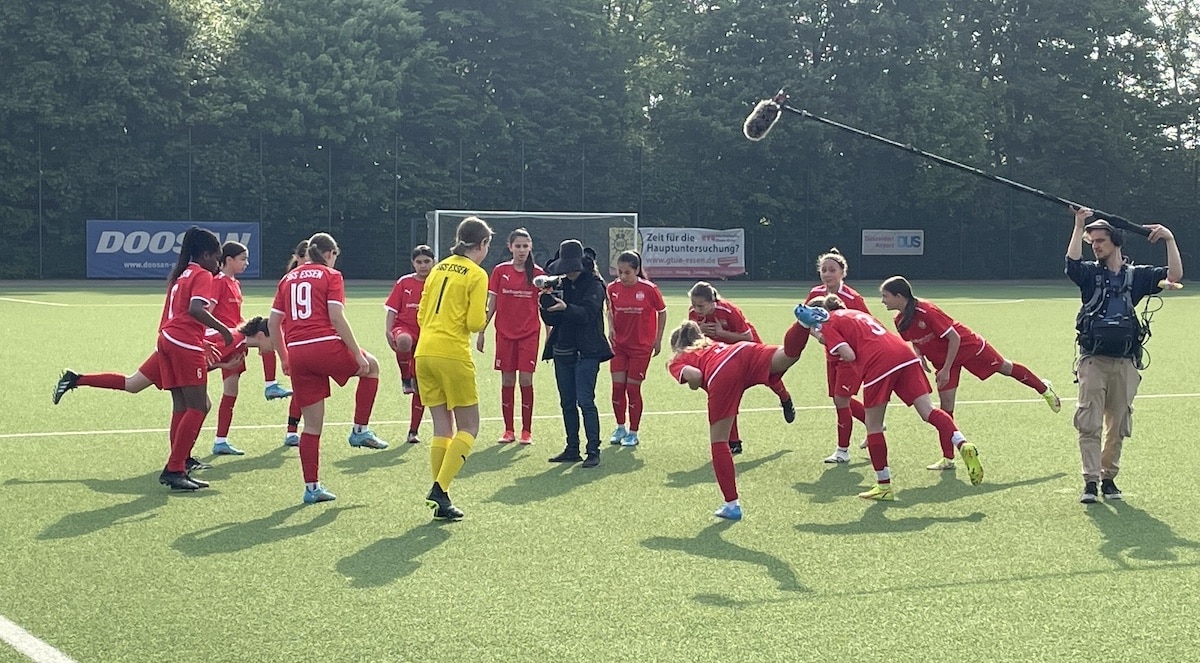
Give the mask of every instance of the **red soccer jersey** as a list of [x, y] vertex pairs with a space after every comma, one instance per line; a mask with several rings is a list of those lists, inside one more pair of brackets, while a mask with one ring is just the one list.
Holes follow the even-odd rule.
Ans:
[[[938, 307], [930, 302], [917, 299], [915, 312], [908, 328], [899, 334], [902, 338], [913, 343], [924, 356], [936, 367], [940, 369], [946, 364], [949, 342], [946, 337], [952, 328], [960, 335], [960, 346], [956, 356], [956, 363], [960, 363], [982, 351], [985, 345], [984, 339], [964, 325], [952, 319]], [[894, 317], [897, 329], [903, 315], [903, 311]]]
[[211, 310], [214, 304], [213, 297], [213, 274], [192, 261], [185, 269], [172, 285], [169, 291], [160, 325], [160, 333], [168, 340], [178, 345], [197, 350], [201, 349], [207, 327], [187, 312], [193, 300], [203, 300], [206, 309]]
[[[861, 311], [865, 313], [870, 313], [865, 300], [858, 292], [843, 283], [841, 287], [835, 293], [845, 304], [848, 309]], [[823, 297], [829, 294], [828, 289], [823, 283], [814, 287], [810, 290], [805, 301], [806, 303], [816, 297]]]
[[666, 305], [657, 286], [648, 280], [639, 279], [633, 286], [626, 286], [618, 280], [608, 285], [607, 292], [612, 320], [612, 333], [615, 347], [628, 351], [647, 352], [651, 351], [658, 334], [658, 313], [666, 311]]
[[854, 363], [859, 365], [866, 386], [907, 364], [919, 361], [910, 346], [897, 335], [888, 331], [871, 315], [857, 310], [841, 309], [830, 313], [830, 319], [820, 327], [828, 354], [835, 355], [839, 346], [846, 345], [855, 352], [856, 358]]
[[[494, 321], [496, 331], [499, 337], [512, 340], [517, 340], [527, 338], [540, 332], [540, 319], [538, 309], [538, 300], [539, 290], [528, 282], [525, 271], [517, 271], [512, 262], [496, 265], [489, 279], [488, 293], [495, 296]], [[534, 265], [534, 277], [545, 274], [543, 268]]]
[[235, 278], [220, 273], [214, 278], [213, 297], [215, 303], [212, 313], [217, 320], [229, 327], [234, 327], [242, 321], [242, 311], [243, 297], [240, 286], [240, 282]]
[[320, 341], [340, 338], [333, 326], [328, 311], [328, 304], [333, 303], [344, 306], [345, 298], [343, 277], [339, 271], [325, 265], [310, 263], [295, 268], [281, 279], [272, 307], [272, 312], [282, 314], [282, 330], [288, 347]]
[[707, 323], [718, 322], [727, 332], [742, 333], [747, 330], [751, 331], [752, 341], [762, 343], [755, 328], [748, 321], [740, 309], [730, 302], [722, 299], [716, 302], [712, 313], [706, 316], [701, 316], [693, 309], [689, 307], [688, 319], [699, 323]]
[[418, 279], [415, 274], [408, 274], [397, 280], [384, 305], [385, 309], [396, 314], [392, 329], [402, 329], [414, 330], [418, 329], [417, 312], [425, 284], [424, 280]]
[[223, 363], [228, 361], [234, 356], [246, 351], [247, 347], [247, 341], [246, 336], [242, 333], [231, 329], [233, 339], [233, 343], [228, 346], [225, 346], [215, 330], [209, 329], [206, 335], [206, 342], [213, 344], [220, 355], [216, 357], [210, 356], [210, 361], [215, 358], [217, 360], [211, 363]]
[[684, 383], [681, 370], [686, 366], [692, 366], [700, 370], [702, 375], [701, 388], [707, 390], [713, 378], [739, 353], [753, 347], [757, 347], [753, 343], [743, 341], [731, 344], [717, 342], [699, 349], [688, 351], [677, 355], [669, 362], [668, 371], [678, 383]]

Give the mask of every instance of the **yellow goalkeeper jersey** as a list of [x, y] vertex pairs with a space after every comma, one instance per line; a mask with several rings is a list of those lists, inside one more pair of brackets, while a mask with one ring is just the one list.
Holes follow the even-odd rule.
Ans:
[[488, 278], [486, 271], [468, 257], [453, 255], [435, 265], [426, 280], [417, 315], [420, 333], [414, 356], [442, 357], [472, 362], [470, 335], [483, 329], [485, 325]]

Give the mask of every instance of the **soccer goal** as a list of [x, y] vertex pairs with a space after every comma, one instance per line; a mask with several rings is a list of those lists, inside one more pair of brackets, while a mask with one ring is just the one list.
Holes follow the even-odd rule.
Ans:
[[495, 231], [491, 249], [481, 266], [490, 271], [496, 264], [512, 259], [506, 248], [508, 235], [517, 228], [526, 228], [533, 239], [535, 262], [544, 268], [554, 255], [562, 241], [575, 238], [596, 251], [599, 271], [607, 277], [615, 273], [616, 258], [621, 252], [638, 248], [638, 217], [637, 213], [577, 212], [536, 212], [453, 210], [434, 210], [426, 213], [429, 243], [438, 259], [448, 254], [454, 240], [455, 229], [460, 221], [469, 216], [476, 216], [486, 221]]

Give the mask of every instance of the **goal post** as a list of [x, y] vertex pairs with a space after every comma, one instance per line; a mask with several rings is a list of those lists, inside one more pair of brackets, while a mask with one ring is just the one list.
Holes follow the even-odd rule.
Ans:
[[599, 271], [607, 277], [615, 273], [616, 258], [621, 252], [639, 248], [638, 213], [620, 212], [523, 212], [496, 210], [432, 210], [426, 214], [429, 242], [438, 261], [449, 253], [458, 223], [468, 216], [476, 216], [486, 221], [495, 233], [491, 250], [481, 265], [490, 272], [495, 265], [510, 260], [512, 255], [506, 249], [509, 233], [518, 228], [525, 228], [533, 239], [534, 261], [544, 268], [565, 239], [575, 239], [596, 251]]

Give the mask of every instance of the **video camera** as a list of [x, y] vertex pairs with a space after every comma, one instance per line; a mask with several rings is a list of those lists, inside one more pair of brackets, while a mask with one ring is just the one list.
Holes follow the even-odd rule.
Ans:
[[555, 299], [562, 299], [563, 295], [562, 285], [567, 276], [563, 275], [555, 276], [547, 275], [539, 275], [534, 278], [533, 285], [543, 291], [539, 296], [539, 306], [543, 309], [547, 309], [555, 304]]

